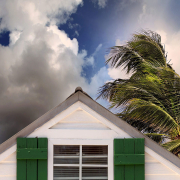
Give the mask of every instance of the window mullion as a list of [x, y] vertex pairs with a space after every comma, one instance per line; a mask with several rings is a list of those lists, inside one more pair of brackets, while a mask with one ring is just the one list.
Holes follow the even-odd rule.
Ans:
[[79, 180], [82, 180], [82, 145], [80, 145], [80, 150], [79, 163]]

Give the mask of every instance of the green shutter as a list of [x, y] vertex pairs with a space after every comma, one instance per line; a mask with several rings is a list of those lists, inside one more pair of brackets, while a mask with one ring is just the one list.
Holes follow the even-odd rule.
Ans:
[[140, 138], [135, 138], [131, 139], [114, 139], [114, 180], [145, 180], [145, 171], [144, 166], [145, 162], [144, 149], [144, 139]]
[[17, 180], [47, 180], [47, 146], [48, 146], [47, 142], [47, 138], [17, 138]]

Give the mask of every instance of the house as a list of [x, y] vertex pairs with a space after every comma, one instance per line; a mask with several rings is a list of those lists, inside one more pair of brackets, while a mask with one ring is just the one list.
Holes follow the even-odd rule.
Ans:
[[72, 95], [59, 105], [48, 112], [6, 141], [0, 145], [0, 180], [71, 180], [96, 180], [145, 180], [180, 180], [180, 159], [156, 143], [100, 105], [96, 102], [78, 86]]

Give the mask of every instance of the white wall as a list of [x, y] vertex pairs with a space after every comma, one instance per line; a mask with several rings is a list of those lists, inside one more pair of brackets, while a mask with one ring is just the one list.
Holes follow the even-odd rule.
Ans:
[[[79, 102], [78, 102], [73, 105], [42, 126], [31, 133], [28, 137], [46, 137], [54, 143], [57, 139], [59, 143], [63, 143], [68, 140], [73, 140], [73, 142], [77, 142], [81, 140], [92, 142], [95, 141], [97, 142], [106, 141], [113, 143], [113, 138], [130, 138], [130, 135], [118, 128], [113, 124], [95, 112], [85, 105]], [[155, 152], [146, 147], [145, 150], [146, 151], [145, 156], [145, 174], [146, 180], [180, 180], [180, 174], [178, 174], [177, 168], [165, 159], [161, 157], [159, 159]], [[0, 180], [16, 180], [16, 152], [12, 152], [16, 149], [13, 146], [11, 149], [4, 153], [0, 155]], [[112, 160], [111, 164], [113, 164], [113, 158], [109, 158]], [[113, 149], [111, 156], [113, 157]]]
[[0, 180], [16, 180], [16, 154], [15, 152], [9, 156], [2, 161], [0, 163]]

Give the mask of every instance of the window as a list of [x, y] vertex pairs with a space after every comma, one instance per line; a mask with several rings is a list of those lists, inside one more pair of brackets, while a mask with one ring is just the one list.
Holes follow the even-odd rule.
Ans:
[[54, 180], [76, 180], [107, 180], [108, 178], [108, 146], [102, 145], [54, 145], [54, 170], [53, 168], [54, 173], [53, 178], [54, 176]]

